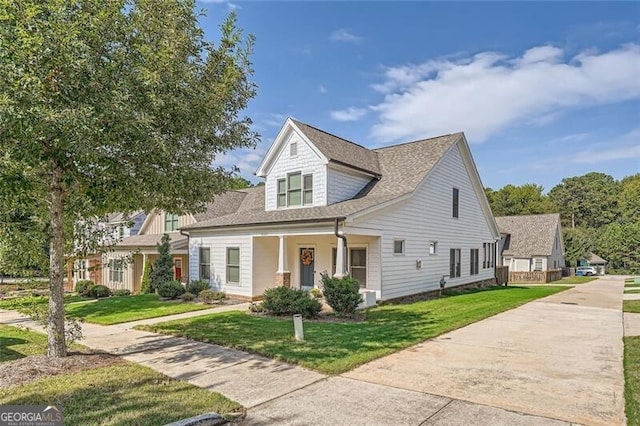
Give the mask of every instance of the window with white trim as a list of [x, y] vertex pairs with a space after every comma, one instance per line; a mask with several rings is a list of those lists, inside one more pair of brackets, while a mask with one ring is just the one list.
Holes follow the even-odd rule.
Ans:
[[456, 278], [461, 276], [461, 249], [450, 249], [450, 272], [449, 276], [452, 278]]
[[109, 264], [109, 278], [111, 282], [119, 283], [123, 283], [124, 279], [124, 269], [122, 260], [112, 259]]
[[299, 206], [304, 205], [313, 205], [313, 174], [302, 174], [302, 172], [289, 173], [286, 178], [278, 179], [276, 183], [277, 185], [277, 207]]
[[199, 247], [199, 278], [205, 280], [210, 280], [210, 247]]
[[179, 222], [179, 216], [176, 214], [169, 213], [165, 213], [165, 224], [164, 228], [165, 232], [169, 232], [177, 230], [179, 226], [178, 224]]
[[294, 157], [298, 155], [298, 146], [297, 142], [291, 142], [289, 147], [290, 149], [290, 157]]
[[479, 250], [477, 249], [470, 249], [470, 275], [474, 275], [479, 274]]
[[227, 283], [239, 284], [240, 280], [240, 249], [237, 247], [227, 247], [226, 254], [226, 279]]
[[535, 258], [534, 261], [534, 271], [542, 271], [543, 264], [543, 260], [540, 258]]
[[457, 188], [453, 188], [452, 199], [452, 214], [454, 218], [459, 218], [459, 189]]
[[405, 254], [405, 240], [394, 240], [393, 245], [393, 254], [396, 255], [401, 255]]

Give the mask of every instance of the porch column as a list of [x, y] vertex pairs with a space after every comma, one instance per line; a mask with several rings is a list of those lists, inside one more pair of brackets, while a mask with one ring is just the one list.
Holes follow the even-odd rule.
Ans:
[[278, 269], [276, 272], [276, 277], [275, 281], [276, 286], [282, 286], [289, 287], [291, 286], [290, 271], [288, 270], [287, 253], [287, 245], [286, 236], [282, 235], [279, 235], [279, 242], [278, 265]]
[[344, 239], [337, 237], [336, 258], [336, 270], [333, 277], [338, 278], [342, 278], [347, 275], [346, 266], [345, 256], [346, 252], [345, 248], [346, 242]]
[[140, 278], [140, 282], [141, 284], [144, 276], [147, 263], [147, 254], [145, 253], [141, 253], [143, 254], [142, 265], [142, 273]]

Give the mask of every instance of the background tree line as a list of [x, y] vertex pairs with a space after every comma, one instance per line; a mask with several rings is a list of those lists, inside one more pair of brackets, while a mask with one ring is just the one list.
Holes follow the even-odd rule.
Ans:
[[640, 173], [617, 180], [605, 173], [592, 172], [581, 176], [565, 178], [545, 195], [543, 186], [531, 183], [519, 186], [507, 185], [497, 191], [486, 187], [485, 191], [495, 216], [521, 215], [551, 213], [560, 213], [562, 221], [566, 258], [569, 265], [575, 266], [577, 261], [589, 252], [593, 252], [608, 261], [608, 271], [623, 273], [640, 273]]

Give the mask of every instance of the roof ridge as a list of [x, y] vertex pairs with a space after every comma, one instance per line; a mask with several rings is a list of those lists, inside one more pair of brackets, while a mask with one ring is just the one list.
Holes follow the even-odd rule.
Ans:
[[329, 132], [325, 130], [321, 129], [309, 124], [296, 119], [290, 117], [292, 121], [297, 124], [299, 123], [330, 136], [334, 137], [343, 141], [354, 145], [367, 150], [370, 151], [375, 152], [375, 150], [373, 150], [362, 145], [352, 141], [345, 138]]
[[381, 147], [372, 150], [372, 151], [377, 152], [383, 150], [397, 147], [411, 144], [418, 143], [450, 136], [457, 135], [461, 135], [464, 133], [462, 132], [456, 132], [454, 133], [446, 134], [432, 137], [415, 140]]
[[497, 218], [502, 218], [519, 217], [538, 216], [560, 216], [560, 213], [556, 213], [558, 212], [554, 213], [544, 213], [532, 214], [516, 215], [496, 216], [494, 217]]

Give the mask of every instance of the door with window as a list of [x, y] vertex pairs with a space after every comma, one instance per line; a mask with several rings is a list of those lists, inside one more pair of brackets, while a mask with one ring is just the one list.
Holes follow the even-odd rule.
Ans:
[[180, 258], [174, 258], [174, 279], [178, 281], [181, 281], [182, 275], [182, 259]]
[[300, 285], [302, 289], [310, 289], [314, 287], [315, 259], [315, 248], [300, 248]]

